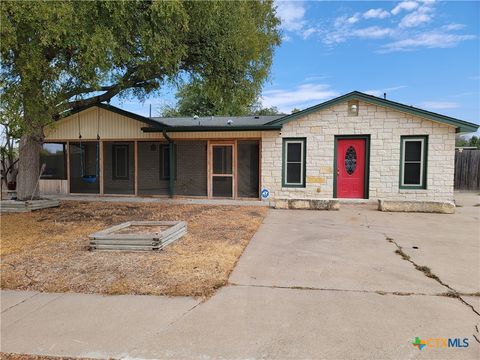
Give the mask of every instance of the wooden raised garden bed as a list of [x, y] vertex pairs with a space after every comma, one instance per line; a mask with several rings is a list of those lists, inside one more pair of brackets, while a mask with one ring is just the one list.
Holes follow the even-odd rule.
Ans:
[[145, 251], [160, 250], [171, 243], [179, 239], [187, 233], [187, 224], [183, 221], [129, 221], [89, 235], [91, 250], [113, 250], [136, 251]]

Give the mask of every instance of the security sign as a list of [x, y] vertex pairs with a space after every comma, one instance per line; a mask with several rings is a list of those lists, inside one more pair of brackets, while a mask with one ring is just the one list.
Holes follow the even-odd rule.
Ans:
[[261, 197], [264, 199], [268, 199], [270, 192], [269, 194], [269, 190], [264, 188], [265, 189], [262, 189], [261, 193]]

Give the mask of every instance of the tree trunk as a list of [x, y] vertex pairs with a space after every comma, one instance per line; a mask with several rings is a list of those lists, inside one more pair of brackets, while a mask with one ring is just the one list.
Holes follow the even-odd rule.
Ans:
[[32, 198], [38, 198], [38, 190], [37, 183], [40, 170], [40, 154], [42, 137], [37, 134], [26, 134], [21, 137], [19, 147], [19, 157], [17, 183], [17, 198], [22, 201], [29, 200]]

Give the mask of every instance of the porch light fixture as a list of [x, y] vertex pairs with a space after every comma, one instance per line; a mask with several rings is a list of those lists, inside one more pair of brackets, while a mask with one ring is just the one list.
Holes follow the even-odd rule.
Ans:
[[359, 106], [358, 100], [353, 100], [348, 102], [348, 114], [351, 116], [358, 116]]

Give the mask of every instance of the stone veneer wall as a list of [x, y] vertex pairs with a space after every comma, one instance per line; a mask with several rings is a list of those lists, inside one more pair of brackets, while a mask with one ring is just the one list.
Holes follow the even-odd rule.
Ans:
[[[348, 116], [347, 101], [292, 121], [283, 126], [281, 133], [271, 131], [262, 133], [262, 187], [269, 190], [271, 199], [283, 197], [292, 198], [333, 198], [334, 135], [370, 135], [370, 166], [369, 199], [418, 200], [453, 200], [455, 128], [411, 115], [363, 102], [359, 103], [359, 116]], [[400, 139], [401, 135], [428, 135], [427, 189], [413, 190], [399, 189], [400, 149]], [[306, 188], [282, 188], [282, 141], [283, 137], [307, 137]]]

